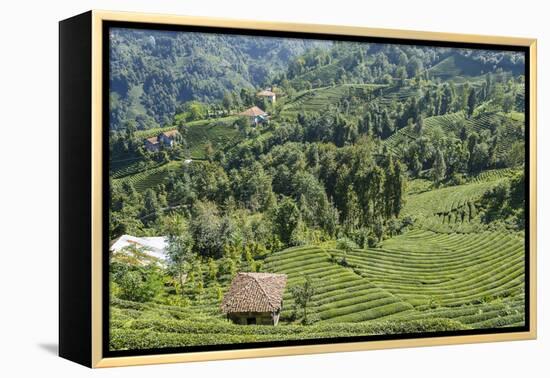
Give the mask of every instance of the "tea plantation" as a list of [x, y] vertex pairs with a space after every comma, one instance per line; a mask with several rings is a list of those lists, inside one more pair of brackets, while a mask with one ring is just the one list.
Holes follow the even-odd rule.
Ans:
[[[416, 218], [415, 226], [402, 234], [385, 240], [376, 248], [341, 250], [332, 242], [289, 248], [270, 255], [263, 261], [262, 271], [287, 274], [288, 279], [279, 326], [238, 326], [226, 320], [219, 309], [221, 296], [229, 286], [230, 276], [223, 276], [215, 287], [207, 285], [199, 292], [188, 292], [189, 301], [172, 305], [157, 303], [138, 303], [113, 298], [111, 309], [111, 348], [115, 350], [177, 346], [240, 343], [366, 335], [395, 334], [524, 326], [525, 322], [525, 302], [524, 289], [525, 273], [524, 244], [522, 235], [484, 226], [479, 219], [479, 198], [488, 190], [509, 179], [512, 170], [494, 170], [478, 175], [465, 184], [426, 191], [412, 189], [407, 196], [403, 213]], [[315, 292], [308, 307], [309, 325], [303, 326], [297, 321], [291, 288], [303, 281], [307, 275], [315, 284]], [[411, 189], [423, 184], [412, 182]]]

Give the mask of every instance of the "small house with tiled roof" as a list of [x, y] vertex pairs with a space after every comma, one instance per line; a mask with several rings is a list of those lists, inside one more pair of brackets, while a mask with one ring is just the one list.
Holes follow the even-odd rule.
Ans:
[[177, 129], [172, 129], [174, 130], [169, 130], [161, 133], [158, 138], [160, 142], [171, 147], [175, 142], [176, 137], [179, 133]]
[[151, 152], [158, 152], [160, 149], [160, 143], [157, 136], [154, 137], [146, 138], [144, 142], [144, 145], [147, 150]]
[[264, 122], [268, 120], [268, 114], [260, 108], [258, 106], [254, 106], [240, 113], [237, 114], [240, 116], [247, 117], [250, 123], [254, 125]]
[[257, 96], [262, 98], [266, 98], [272, 102], [270, 103], [275, 103], [276, 101], [276, 94], [270, 90], [266, 89], [257, 93]]
[[261, 325], [277, 325], [283, 305], [283, 295], [287, 281], [287, 276], [284, 274], [260, 273], [238, 273], [232, 281], [230, 289], [225, 295], [221, 304], [221, 311], [226, 314], [227, 318], [237, 324], [246, 325], [258, 324]]
[[152, 152], [156, 152], [160, 150], [161, 143], [165, 147], [173, 147], [176, 142], [176, 138], [179, 133], [176, 128], [172, 130], [168, 130], [161, 133], [158, 136], [145, 139], [144, 143], [146, 149]]

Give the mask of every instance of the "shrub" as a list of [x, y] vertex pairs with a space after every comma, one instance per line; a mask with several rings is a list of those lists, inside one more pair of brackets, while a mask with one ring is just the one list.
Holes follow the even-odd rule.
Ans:
[[465, 180], [463, 175], [459, 173], [453, 173], [448, 180], [448, 184], [452, 186], [461, 185], [465, 183]]
[[146, 302], [150, 301], [162, 292], [163, 286], [162, 277], [157, 273], [153, 272], [147, 273], [137, 270], [128, 270], [125, 274], [121, 275], [117, 281], [115, 282], [118, 288], [118, 298], [138, 302]]
[[336, 245], [337, 249], [341, 249], [345, 252], [350, 252], [354, 249], [358, 248], [357, 244], [349, 238], [344, 237], [338, 239]]

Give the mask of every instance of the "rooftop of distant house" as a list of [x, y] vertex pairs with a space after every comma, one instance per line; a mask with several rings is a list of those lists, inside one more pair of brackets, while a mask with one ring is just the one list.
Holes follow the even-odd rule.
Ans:
[[268, 114], [257, 106], [254, 106], [250, 108], [238, 114], [238, 115], [243, 116], [253, 117], [260, 116], [264, 116]]
[[173, 129], [171, 130], [170, 130], [163, 132], [164, 136], [168, 137], [172, 137], [178, 134], [178, 130], [177, 129]]
[[155, 137], [146, 138], [146, 141], [152, 144], [158, 144], [159, 142], [157, 136], [153, 136]]
[[[171, 130], [165, 131], [159, 134], [159, 136], [163, 136], [167, 138], [172, 138], [178, 134], [178, 130], [177, 129], [173, 129]], [[146, 142], [147, 141], [151, 144], [157, 144], [159, 143], [159, 139], [158, 136], [156, 136], [152, 137], [146, 138]]]
[[277, 95], [273, 92], [269, 90], [262, 90], [264, 91], [260, 91], [257, 95], [263, 97], [270, 97], [275, 96]]

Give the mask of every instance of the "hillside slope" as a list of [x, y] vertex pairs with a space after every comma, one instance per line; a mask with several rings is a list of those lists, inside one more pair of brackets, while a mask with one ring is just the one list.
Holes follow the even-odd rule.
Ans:
[[190, 100], [212, 101], [221, 100], [225, 93], [243, 88], [254, 88], [265, 83], [272, 76], [285, 70], [290, 59], [313, 47], [326, 48], [330, 43], [311, 40], [287, 39], [267, 37], [253, 37], [198, 33], [182, 33], [162, 31], [145, 31], [115, 28], [110, 35], [111, 51], [111, 76], [110, 80], [111, 104], [111, 129], [119, 129], [126, 120], [136, 120], [141, 129], [164, 123], [171, 119], [179, 103]]

